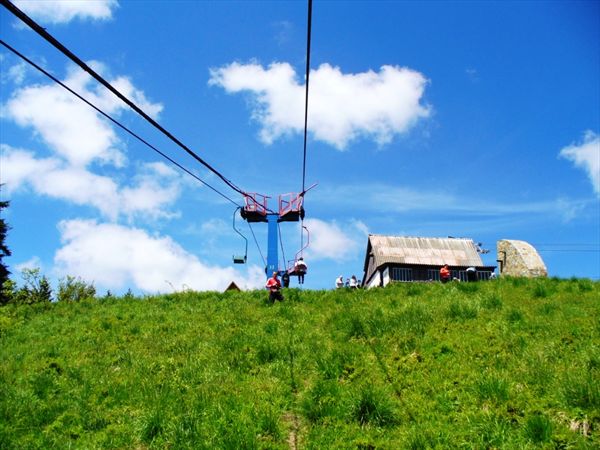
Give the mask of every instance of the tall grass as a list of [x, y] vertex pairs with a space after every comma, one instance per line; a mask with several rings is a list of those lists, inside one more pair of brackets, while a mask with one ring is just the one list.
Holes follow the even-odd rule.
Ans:
[[503, 279], [472, 284], [401, 284], [371, 291], [310, 291], [288, 290], [284, 304], [266, 305], [264, 291], [222, 294], [189, 292], [141, 298], [129, 296], [31, 305], [6, 305], [0, 311], [0, 449], [91, 448], [273, 449], [302, 448], [600, 448], [600, 283], [588, 280], [526, 279]]

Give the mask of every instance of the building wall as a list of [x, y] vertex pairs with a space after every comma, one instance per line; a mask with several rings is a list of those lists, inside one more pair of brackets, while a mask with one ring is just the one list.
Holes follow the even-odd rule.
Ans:
[[385, 286], [389, 284], [391, 279], [389, 267], [386, 267], [383, 272], [383, 286]]
[[497, 259], [499, 263], [500, 275], [520, 277], [543, 277], [547, 276], [547, 269], [542, 259], [534, 247], [525, 241], [511, 240], [499, 240], [497, 243]]
[[373, 275], [371, 279], [367, 285], [366, 286], [368, 289], [378, 287], [380, 286], [380, 273], [378, 269]]

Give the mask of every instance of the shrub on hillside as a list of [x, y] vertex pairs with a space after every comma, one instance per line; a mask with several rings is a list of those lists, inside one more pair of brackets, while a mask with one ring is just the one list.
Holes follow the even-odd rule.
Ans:
[[59, 281], [57, 296], [57, 301], [76, 302], [90, 298], [95, 298], [96, 290], [93, 284], [88, 284], [79, 277], [67, 276], [67, 277]]
[[333, 380], [318, 380], [314, 386], [305, 394], [301, 402], [301, 405], [304, 416], [313, 423], [319, 423], [323, 421], [328, 417], [336, 417], [342, 415], [343, 407], [341, 400], [342, 396], [341, 388], [337, 381]]
[[397, 423], [398, 419], [395, 406], [391, 398], [390, 393], [376, 387], [371, 384], [367, 384], [360, 389], [356, 394], [351, 409], [351, 415], [353, 419], [362, 425], [371, 424], [377, 426], [389, 426]]
[[15, 283], [10, 282], [4, 283], [3, 290], [9, 298], [8, 303], [23, 304], [49, 303], [52, 299], [52, 290], [49, 282], [46, 276], [40, 274], [40, 269], [24, 269], [22, 275], [24, 282], [24, 286], [18, 289]]
[[538, 413], [527, 418], [524, 431], [527, 438], [534, 443], [539, 444], [547, 442], [551, 439], [553, 431], [552, 422], [543, 414]]

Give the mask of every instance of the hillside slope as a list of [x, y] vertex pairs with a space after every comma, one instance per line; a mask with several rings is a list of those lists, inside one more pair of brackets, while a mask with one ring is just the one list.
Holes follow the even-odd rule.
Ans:
[[382, 449], [413, 448], [600, 448], [600, 283], [587, 280], [543, 280], [503, 279], [484, 283], [430, 284], [402, 284], [374, 290], [307, 291], [287, 290], [285, 303], [266, 305], [266, 292], [228, 293], [182, 293], [138, 299], [93, 299], [84, 302], [0, 307], [0, 449], [47, 448], [225, 448], [321, 449], [340, 448]]

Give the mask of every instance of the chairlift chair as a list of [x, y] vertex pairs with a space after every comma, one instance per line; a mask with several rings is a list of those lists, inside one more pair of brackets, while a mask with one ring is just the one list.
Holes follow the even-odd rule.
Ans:
[[303, 206], [304, 197], [302, 194], [289, 193], [279, 195], [279, 215], [278, 222], [296, 222], [304, 219], [305, 213]]
[[245, 251], [244, 255], [233, 255], [233, 263], [236, 264], [245, 264], [247, 261], [247, 256], [248, 242], [245, 236], [236, 228], [235, 219], [236, 215], [238, 211], [239, 210], [243, 211], [242, 207], [238, 207], [234, 212], [233, 217], [233, 227], [234, 231], [240, 235], [245, 241]]
[[267, 222], [267, 199], [271, 197], [256, 193], [244, 193], [244, 206], [241, 210], [241, 215], [243, 219], [250, 223], [261, 222]]
[[288, 267], [287, 271], [290, 276], [297, 276], [300, 274], [296, 270], [296, 263], [303, 254], [303, 251], [309, 246], [310, 240], [310, 234], [308, 229], [306, 226], [302, 225], [303, 230], [305, 230], [307, 235], [306, 243], [296, 254], [294, 260], [288, 260]]

